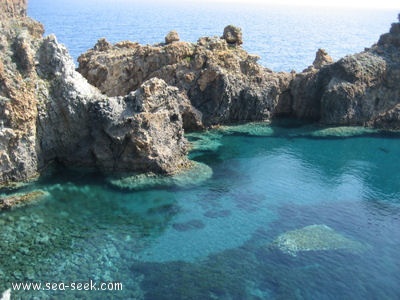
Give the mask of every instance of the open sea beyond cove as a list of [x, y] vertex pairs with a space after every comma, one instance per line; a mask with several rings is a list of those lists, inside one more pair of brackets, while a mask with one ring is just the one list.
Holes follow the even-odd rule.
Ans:
[[[12, 291], [12, 299], [362, 299], [400, 299], [400, 133], [353, 127], [324, 128], [313, 125], [283, 120], [272, 124], [256, 123], [221, 127], [205, 132], [187, 134], [187, 139], [194, 144], [189, 157], [197, 162], [193, 171], [170, 178], [138, 176], [134, 177], [113, 177], [81, 170], [68, 170], [58, 166], [37, 181], [17, 188], [0, 190], [1, 195], [40, 190], [44, 196], [37, 203], [0, 214], [0, 293], [18, 282], [42, 283], [40, 291]], [[111, 41], [130, 40], [151, 44], [162, 42], [169, 30], [176, 29], [183, 40], [195, 42], [200, 36], [221, 35], [225, 25], [232, 24], [242, 27], [244, 34], [244, 48], [251, 53], [261, 55], [261, 64], [276, 71], [300, 71], [310, 65], [318, 48], [324, 48], [335, 58], [361, 51], [378, 40], [380, 34], [387, 32], [397, 16], [397, 11], [381, 11], [249, 6], [184, 4], [146, 4], [129, 1], [64, 1], [30, 0], [28, 14], [45, 25], [47, 34], [54, 33], [69, 49], [74, 58], [94, 45], [101, 36]], [[72, 289], [71, 284], [89, 283], [98, 290], [101, 283], [121, 283], [122, 290], [109, 291]], [[57, 283], [57, 290], [47, 290], [45, 283]]]

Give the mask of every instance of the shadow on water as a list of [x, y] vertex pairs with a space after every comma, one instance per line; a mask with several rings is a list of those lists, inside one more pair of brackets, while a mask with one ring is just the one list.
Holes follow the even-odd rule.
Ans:
[[[106, 282], [119, 280], [122, 274], [127, 274], [126, 261], [132, 260], [138, 251], [145, 247], [149, 240], [161, 234], [179, 211], [173, 193], [152, 191], [145, 191], [138, 193], [117, 192], [108, 188], [102, 175], [95, 172], [86, 172], [57, 168], [31, 185], [29, 189], [42, 189], [50, 195], [34, 205], [0, 213], [0, 239], [2, 243], [0, 250], [0, 276], [5, 279], [0, 282], [0, 291], [6, 290], [14, 282], [34, 281], [51, 282], [56, 278], [64, 282], [93, 280]], [[126, 290], [120, 293], [118, 297], [139, 299], [140, 290], [134, 278], [130, 279], [124, 278], [124, 283]], [[63, 296], [63, 292], [20, 292], [14, 291], [13, 296], [27, 299]], [[92, 299], [116, 295], [114, 293], [102, 293], [82, 294], [82, 291], [69, 291], [68, 296], [72, 298], [87, 297]], [[18, 191], [23, 192], [26, 188]]]
[[[371, 225], [370, 220], [377, 211], [385, 211], [389, 209], [373, 205], [368, 201], [365, 202], [323, 203], [311, 206], [297, 205], [283, 206], [279, 208], [280, 217], [267, 228], [260, 228], [243, 246], [208, 256], [206, 259], [192, 263], [177, 261], [160, 263], [135, 261], [129, 268], [134, 276], [143, 275], [141, 286], [145, 293], [145, 299], [317, 299], [396, 299], [398, 295], [398, 285], [400, 265], [392, 262], [397, 261], [398, 241], [395, 237], [400, 220], [394, 216], [399, 212], [393, 212], [389, 220], [377, 220]], [[296, 256], [288, 255], [273, 247], [271, 241], [284, 232], [306, 226], [311, 224], [326, 224], [349, 238], [362, 241], [366, 245], [365, 250], [358, 252], [350, 252], [346, 250], [334, 250], [298, 252]], [[386, 245], [389, 239], [393, 239], [393, 248]], [[390, 227], [384, 228], [387, 222], [392, 223]], [[364, 205], [368, 206], [365, 211]]]
[[[365, 135], [355, 138], [315, 138], [304, 133], [303, 124], [285, 125], [273, 124], [274, 134], [260, 138], [244, 132], [223, 135], [214, 150], [197, 151], [196, 160], [210, 165], [213, 170], [212, 179], [189, 189], [174, 187], [159, 187], [134, 191], [111, 188], [102, 174], [59, 168], [19, 191], [40, 188], [51, 195], [36, 205], [0, 214], [0, 276], [7, 279], [0, 283], [0, 291], [7, 289], [12, 281], [50, 281], [54, 278], [70, 281], [82, 281], [90, 279], [101, 281], [123, 281], [125, 290], [117, 295], [100, 293], [84, 294], [80, 292], [68, 294], [70, 298], [85, 297], [99, 299], [108, 296], [123, 299], [339, 299], [397, 299], [400, 269], [397, 250], [400, 246], [397, 230], [400, 226], [399, 207], [398, 136], [391, 135], [387, 138]], [[330, 251], [307, 251], [294, 257], [271, 247], [271, 242], [283, 233], [314, 224], [325, 224], [346, 237], [360, 242], [368, 246], [365, 252], [355, 254], [340, 250]], [[156, 240], [169, 232], [173, 237], [190, 236], [195, 243], [210, 243], [210, 236], [203, 233], [213, 221], [223, 233], [213, 242], [224, 245], [239, 238], [232, 246], [188, 262], [179, 261], [143, 262], [141, 253], [146, 252]], [[41, 297], [47, 295], [21, 292], [15, 295], [21, 298]], [[316, 192], [304, 189], [311, 181]], [[54, 298], [63, 296], [63, 292], [47, 294]], [[233, 226], [235, 231], [222, 231]], [[189, 255], [196, 250], [188, 247]], [[4, 190], [7, 194], [16, 191]], [[239, 231], [248, 225], [248, 230]]]

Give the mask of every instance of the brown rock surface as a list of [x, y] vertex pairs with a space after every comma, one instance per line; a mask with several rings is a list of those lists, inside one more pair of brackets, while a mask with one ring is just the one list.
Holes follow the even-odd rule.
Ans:
[[12, 18], [19, 17], [24, 17], [26, 16], [27, 6], [27, 0], [4, 0], [0, 1], [0, 16], [2, 16], [2, 18], [7, 17], [9, 18], [14, 17]]
[[174, 42], [178, 42], [180, 39], [179, 34], [175, 31], [173, 30], [171, 31], [167, 34], [165, 38], [165, 42], [166, 44], [170, 44]]
[[[186, 157], [187, 147], [183, 133], [181, 111], [186, 113], [186, 119], [196, 119], [187, 98], [177, 90], [156, 79], [147, 83], [141, 83], [137, 92], [124, 97], [111, 98], [102, 95], [98, 89], [90, 85], [75, 69], [74, 64], [65, 47], [59, 44], [54, 36], [42, 38], [43, 26], [25, 16], [26, 1], [1, 1], [0, 66], [0, 184], [28, 179], [35, 176], [50, 163], [54, 161], [70, 166], [83, 166], [108, 171], [151, 171], [159, 173], [173, 173], [189, 164]], [[96, 46], [96, 51], [107, 51], [108, 43], [104, 40]]]
[[[138, 44], [122, 48], [117, 44], [105, 51], [90, 50], [78, 58], [79, 64], [79, 71], [87, 78], [89, 82], [96, 86], [104, 93], [110, 96], [123, 95], [138, 88], [141, 83], [151, 78], [160, 78], [169, 84], [177, 87], [186, 93], [196, 111], [201, 112], [203, 122], [206, 126], [216, 124], [269, 119], [274, 113], [274, 108], [282, 97], [288, 96], [288, 88], [293, 75], [286, 73], [273, 73], [257, 64], [258, 57], [249, 54], [239, 47], [231, 47], [225, 39], [204, 37], [195, 44], [186, 42], [177, 42], [168, 45], [142, 46]], [[186, 123], [185, 129], [196, 129]]]
[[200, 38], [196, 44], [183, 42], [168, 45], [142, 46], [136, 43], [130, 48], [120, 48], [117, 44], [110, 49], [102, 52], [91, 50], [79, 57], [79, 71], [93, 84], [100, 88], [102, 92], [108, 95], [122, 95], [137, 88], [145, 80], [155, 77], [161, 78], [169, 84], [177, 87], [186, 93], [193, 107], [202, 114], [202, 120], [205, 126], [226, 123], [267, 120], [273, 117], [286, 116], [312, 120], [331, 125], [362, 125], [398, 129], [398, 115], [400, 68], [400, 23], [394, 23], [389, 33], [382, 35], [377, 45], [361, 53], [349, 55], [335, 63], [325, 50], [319, 48], [312, 66], [300, 73], [275, 73], [257, 64], [257, 57], [249, 54], [238, 46], [242, 43], [241, 30], [231, 25], [226, 27], [222, 38]]

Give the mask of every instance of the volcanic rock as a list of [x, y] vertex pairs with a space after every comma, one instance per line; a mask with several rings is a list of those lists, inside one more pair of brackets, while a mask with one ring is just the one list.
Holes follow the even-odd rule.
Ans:
[[166, 44], [170, 44], [174, 42], [178, 42], [180, 40], [179, 35], [176, 31], [172, 30], [174, 31], [171, 31], [167, 34], [165, 38], [165, 42]]

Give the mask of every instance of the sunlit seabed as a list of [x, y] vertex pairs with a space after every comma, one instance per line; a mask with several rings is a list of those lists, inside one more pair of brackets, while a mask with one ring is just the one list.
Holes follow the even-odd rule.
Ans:
[[[400, 157], [399, 134], [360, 128], [322, 128], [299, 124], [248, 124], [228, 127], [187, 135], [194, 145], [190, 156], [207, 176], [198, 176], [198, 183], [185, 185], [183, 179], [196, 178], [195, 174], [164, 180], [152, 177], [148, 185], [142, 176], [139, 186], [129, 178], [119, 186], [102, 175], [60, 169], [32, 184], [15, 190], [2, 190], [6, 194], [41, 189], [49, 195], [38, 203], [0, 213], [0, 276], [6, 280], [0, 283], [0, 290], [6, 290], [12, 281], [86, 281], [90, 279], [101, 281], [121, 281], [125, 290], [109, 294], [122, 299], [275, 299], [335, 299], [339, 298], [356, 299], [395, 299], [399, 297], [400, 261], [398, 254], [400, 243]], [[18, 292], [19, 297], [51, 297], [65, 295], [60, 292]], [[103, 292], [70, 292], [71, 297], [97, 298], [108, 296]], [[277, 240], [284, 246], [276, 248]], [[350, 251], [354, 247], [363, 251]]]

